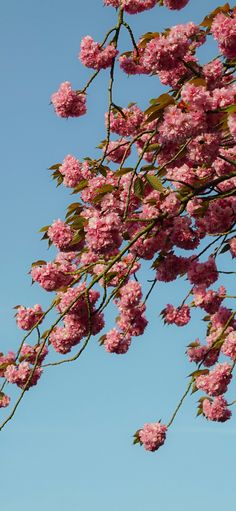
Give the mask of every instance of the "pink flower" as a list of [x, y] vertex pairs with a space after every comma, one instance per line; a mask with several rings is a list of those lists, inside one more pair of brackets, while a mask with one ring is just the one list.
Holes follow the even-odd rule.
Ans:
[[203, 413], [208, 420], [220, 422], [224, 422], [230, 418], [232, 414], [230, 410], [227, 407], [228, 403], [227, 402], [223, 397], [224, 396], [217, 396], [214, 400], [204, 399], [202, 403], [202, 407]]
[[213, 349], [215, 348], [210, 349], [210, 347], [206, 345], [201, 345], [199, 339], [195, 339], [197, 340], [189, 346], [186, 352], [189, 358], [190, 363], [191, 362], [195, 362], [197, 364], [200, 362], [202, 362], [204, 366], [209, 367], [215, 364], [217, 361], [219, 357], [219, 349]]
[[222, 13], [218, 13], [214, 18], [211, 28], [212, 36], [217, 40], [220, 50], [225, 57], [231, 59], [235, 58], [236, 54], [236, 18], [235, 13], [230, 16]]
[[236, 256], [236, 237], [234, 237], [229, 240], [230, 250], [232, 257], [235, 258]]
[[[128, 136], [133, 135], [139, 130], [140, 126], [144, 119], [144, 114], [135, 104], [130, 107], [126, 108], [122, 108], [123, 116], [120, 111], [114, 108], [111, 110], [110, 117], [110, 128], [112, 132], [116, 133], [121, 136]], [[106, 125], [108, 125], [108, 115], [106, 112], [105, 117]]]
[[210, 95], [209, 91], [207, 91], [205, 86], [195, 86], [195, 85], [188, 82], [182, 87], [181, 92], [181, 97], [184, 102], [189, 103], [191, 107], [198, 108], [206, 110], [208, 110], [210, 106]]
[[[13, 365], [9, 365], [6, 370], [5, 373], [5, 377], [7, 381], [13, 384], [16, 384], [18, 387], [23, 388], [28, 380], [33, 369], [30, 365], [29, 362], [23, 361], [25, 362], [21, 362], [18, 366]], [[36, 367], [34, 371], [34, 373], [31, 377], [30, 381], [28, 382], [26, 390], [27, 390], [32, 386], [36, 385], [42, 373], [42, 369], [40, 367]]]
[[228, 126], [231, 134], [234, 140], [236, 141], [236, 112], [228, 116]]
[[24, 330], [31, 330], [35, 325], [42, 318], [43, 314], [42, 307], [38, 304], [37, 303], [34, 307], [30, 308], [26, 308], [23, 306], [19, 307], [17, 311], [16, 318], [17, 323], [18, 327], [23, 329]]
[[108, 6], [112, 6], [116, 8], [118, 8], [120, 5], [120, 0], [104, 0], [104, 5]]
[[165, 6], [166, 7], [171, 10], [179, 10], [186, 6], [189, 1], [190, 0], [164, 0], [164, 2], [163, 2]]
[[197, 285], [202, 284], [208, 287], [218, 279], [218, 273], [214, 257], [209, 257], [207, 262], [200, 263], [195, 260], [191, 262], [190, 266], [188, 270], [188, 278], [191, 283]]
[[119, 140], [109, 142], [106, 152], [106, 157], [108, 161], [112, 161], [115, 163], [121, 163], [123, 159], [125, 159], [131, 154], [131, 150], [128, 142], [124, 137]]
[[66, 81], [61, 84], [57, 92], [52, 94], [51, 99], [53, 105], [56, 113], [60, 117], [66, 118], [69, 117], [78, 117], [86, 113], [86, 96], [84, 93], [80, 93], [76, 91], [72, 90], [70, 82]]
[[65, 354], [71, 351], [72, 347], [78, 344], [86, 333], [86, 329], [85, 325], [77, 322], [75, 324], [75, 328], [71, 325], [63, 327], [55, 327], [51, 333], [49, 338], [50, 344], [54, 347], [55, 351], [61, 354]]
[[174, 324], [178, 326], [184, 326], [189, 323], [190, 319], [190, 310], [188, 305], [184, 305], [181, 307], [176, 308], [172, 305], [168, 303], [166, 307], [162, 312], [164, 318], [164, 322], [170, 324]]
[[114, 328], [106, 334], [106, 337], [104, 343], [105, 348], [107, 352], [119, 354], [125, 354], [128, 350], [130, 346], [131, 342], [131, 336], [128, 334], [125, 335], [123, 332], [120, 332]]
[[109, 44], [104, 49], [99, 43], [95, 42], [91, 36], [85, 36], [81, 42], [81, 49], [79, 57], [82, 63], [87, 67], [98, 70], [102, 69], [106, 69], [106, 68], [111, 66], [114, 59], [118, 53], [113, 43]]
[[227, 356], [228, 356], [233, 360], [235, 360], [236, 358], [236, 331], [234, 330], [228, 334], [221, 348], [222, 353]]
[[190, 159], [194, 165], [198, 164], [199, 165], [203, 164], [207, 165], [211, 164], [216, 157], [219, 150], [220, 138], [218, 134], [207, 133], [203, 133], [190, 142], [188, 146], [188, 155], [189, 161]]
[[206, 288], [203, 283], [202, 285], [193, 288], [194, 300], [195, 305], [200, 307], [210, 314], [213, 314], [217, 312], [226, 294], [226, 291], [223, 285], [219, 287], [218, 292], [211, 290], [206, 291]]
[[69, 226], [65, 223], [58, 219], [58, 220], [53, 222], [53, 223], [49, 228], [47, 232], [49, 238], [56, 247], [60, 250], [64, 250], [71, 242], [73, 238], [73, 232]]
[[87, 245], [94, 253], [102, 254], [108, 256], [116, 255], [118, 249], [122, 243], [122, 239], [121, 235], [122, 231], [122, 226], [120, 216], [116, 213], [111, 212], [107, 214], [103, 214], [97, 211], [98, 210], [88, 211], [89, 217], [88, 223], [85, 227], [86, 237], [85, 237]]
[[138, 46], [138, 54], [136, 50], [135, 50], [131, 52], [120, 55], [119, 59], [121, 69], [126, 73], [129, 75], [144, 74], [148, 74], [151, 72], [150, 68], [145, 65], [143, 61], [143, 58], [145, 53], [145, 49]]
[[10, 402], [10, 397], [5, 394], [2, 392], [0, 392], [0, 408], [4, 408], [8, 406]]
[[[45, 345], [42, 349], [42, 345], [38, 344], [40, 345], [31, 346], [27, 344], [23, 344], [23, 345], [20, 352], [20, 360], [21, 362], [25, 360], [31, 364], [34, 365], [36, 361], [36, 357], [37, 358], [37, 362], [40, 366], [48, 353], [48, 349]], [[40, 352], [40, 355], [37, 354]]]
[[62, 165], [59, 168], [60, 173], [64, 176], [63, 183], [65, 186], [73, 188], [82, 180], [84, 179], [82, 168], [83, 164], [80, 163], [76, 158], [71, 155], [69, 155], [64, 158]]
[[145, 450], [151, 451], [155, 451], [159, 449], [159, 447], [163, 445], [165, 441], [166, 437], [167, 426], [163, 424], [163, 425], [158, 422], [157, 423], [153, 423], [145, 424], [142, 429], [139, 430], [138, 434], [140, 442], [143, 446], [144, 446]]
[[231, 372], [232, 368], [228, 363], [222, 363], [224, 364], [219, 364], [211, 371], [206, 375], [201, 375], [196, 378], [195, 382], [198, 389], [206, 392], [211, 396], [218, 396], [226, 392], [232, 376]]
[[190, 112], [182, 112], [178, 106], [167, 106], [164, 111], [164, 119], [159, 128], [159, 139], [160, 143], [165, 144], [171, 142], [176, 142], [181, 143], [185, 141], [190, 137], [194, 137], [200, 134], [201, 132], [206, 131], [206, 115], [203, 110], [193, 110]]
[[156, 0], [122, 0], [121, 2], [122, 6], [124, 9], [124, 11], [130, 14], [136, 14], [152, 8], [156, 5]]
[[189, 261], [188, 259], [180, 256], [177, 256], [169, 252], [160, 263], [157, 270], [156, 276], [157, 280], [161, 281], [168, 282], [175, 280], [179, 275], [186, 273], [188, 267]]
[[35, 266], [31, 269], [31, 273], [32, 279], [40, 284], [42, 288], [48, 291], [53, 291], [65, 286], [69, 285], [73, 280], [73, 276], [72, 272], [77, 269], [76, 265], [69, 262], [68, 263], [65, 259], [61, 261], [50, 262], [46, 264]]
[[5, 371], [8, 366], [15, 363], [16, 356], [14, 352], [8, 352], [8, 354], [6, 355], [0, 354], [0, 377], [2, 377], [5, 375]]
[[[88, 313], [88, 307], [86, 299], [86, 287], [85, 282], [73, 288], [69, 288], [66, 292], [59, 292], [57, 297], [61, 299], [60, 300], [57, 306], [57, 308], [60, 313], [64, 313], [73, 301], [75, 301], [74, 305], [72, 305], [68, 312], [74, 314], [74, 313], [78, 314], [82, 317], [87, 317]], [[99, 291], [91, 290], [88, 293], [89, 302], [91, 307], [93, 307], [97, 301], [100, 295]]]

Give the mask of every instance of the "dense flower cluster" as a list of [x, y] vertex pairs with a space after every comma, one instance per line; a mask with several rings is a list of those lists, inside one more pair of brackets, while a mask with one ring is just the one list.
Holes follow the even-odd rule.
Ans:
[[87, 36], [82, 39], [81, 44], [81, 49], [79, 57], [82, 63], [87, 67], [92, 68], [96, 70], [105, 69], [111, 66], [114, 59], [118, 53], [113, 43], [106, 46], [106, 48], [102, 48], [99, 43], [94, 41], [91, 36]]
[[232, 377], [231, 371], [232, 367], [227, 362], [223, 364], [219, 364], [211, 371], [206, 375], [201, 375], [196, 378], [196, 384], [197, 388], [203, 390], [211, 396], [218, 396], [225, 393]]
[[9, 383], [15, 384], [19, 387], [24, 389], [25, 385], [27, 390], [32, 386], [36, 385], [42, 373], [42, 369], [38, 367], [34, 368], [34, 373], [32, 373], [33, 369], [27, 361], [23, 361], [17, 366], [13, 365], [9, 365], [5, 371], [4, 376]]
[[[112, 6], [116, 8], [123, 7], [124, 11], [130, 14], [136, 14], [152, 8], [157, 4], [157, 0], [104, 0], [104, 4], [107, 6]], [[186, 6], [189, 0], [164, 0], [164, 4], [168, 9], [173, 10], [177, 10], [181, 9]]]
[[[61, 355], [67, 354], [81, 342], [79, 350], [72, 359], [78, 358], [91, 338], [101, 332], [100, 343], [109, 354], [126, 355], [134, 337], [142, 335], [147, 327], [146, 310], [149, 297], [158, 282], [170, 283], [184, 276], [188, 292], [175, 306], [168, 302], [161, 314], [164, 322], [181, 327], [188, 324], [197, 308], [207, 325], [205, 341], [196, 340], [187, 345], [187, 357], [198, 366], [190, 377], [189, 390], [207, 393], [199, 401], [199, 414], [212, 421], [224, 422], [230, 418], [231, 412], [224, 396], [232, 379], [236, 356], [236, 312], [226, 300], [234, 299], [220, 282], [217, 290], [210, 287], [224, 274], [219, 259], [223, 253], [231, 262], [236, 256], [235, 226], [236, 222], [236, 155], [235, 70], [236, 44], [235, 11], [227, 4], [206, 18], [200, 26], [192, 22], [174, 26], [161, 32], [147, 32], [136, 44], [131, 28], [124, 20], [125, 13], [136, 14], [153, 8], [158, 4], [177, 11], [187, 5], [188, 0], [105, 0], [104, 4], [119, 9], [117, 25], [106, 35], [103, 46], [87, 35], [81, 42], [80, 61], [96, 71], [82, 90], [73, 91], [70, 82], [64, 82], [51, 98], [56, 114], [61, 117], [78, 117], [86, 113], [86, 91], [100, 70], [110, 67], [109, 104], [105, 117], [106, 139], [99, 144], [100, 156], [96, 159], [68, 154], [61, 163], [52, 166], [54, 180], [71, 189], [76, 198], [69, 206], [64, 220], [57, 220], [42, 229], [43, 237], [58, 250], [52, 262], [38, 261], [32, 264], [30, 275], [47, 292], [56, 292], [52, 304], [58, 315], [52, 326], [42, 334], [40, 330], [45, 314], [39, 304], [29, 308], [18, 306], [16, 317], [17, 325], [27, 331], [35, 328], [38, 337], [37, 344], [26, 344], [24, 339], [17, 353], [0, 354], [0, 376], [24, 390], [36, 384], [42, 374], [43, 362], [51, 348]], [[120, 67], [127, 74], [155, 75], [172, 89], [151, 100], [148, 108], [142, 110], [134, 102], [125, 107], [113, 103], [114, 71], [122, 24], [131, 37], [133, 49], [119, 56]], [[147, 451], [155, 451], [165, 442], [167, 426], [158, 422], [147, 424], [135, 434], [135, 443], [140, 443]], [[221, 55], [202, 66], [195, 52], [211, 35], [217, 40]], [[103, 311], [110, 303], [119, 310], [115, 328], [107, 328]], [[144, 298], [141, 269], [146, 261], [150, 261], [152, 270], [151, 285]], [[1, 392], [0, 407], [7, 407], [11, 399]], [[105, 43], [112, 32], [114, 36], [110, 43]]]
[[47, 232], [49, 238], [56, 247], [60, 250], [65, 250], [71, 242], [73, 238], [73, 233], [70, 227], [66, 224], [59, 219], [53, 223], [49, 228]]
[[21, 328], [24, 330], [30, 330], [34, 327], [36, 323], [39, 323], [43, 316], [43, 312], [41, 306], [37, 303], [34, 307], [30, 308], [26, 308], [22, 306], [18, 307], [16, 317], [17, 324], [19, 328]]
[[222, 394], [221, 396], [216, 397], [213, 401], [208, 399], [204, 399], [202, 405], [202, 407], [203, 413], [208, 420], [220, 422], [224, 422], [230, 418], [232, 414], [230, 410], [227, 408], [228, 402], [223, 398]]
[[60, 117], [78, 117], [86, 113], [86, 95], [73, 90], [70, 83], [68, 81], [61, 84], [58, 91], [52, 94], [51, 99], [53, 105], [56, 113]]
[[149, 451], [156, 451], [161, 446], [164, 444], [166, 437], [167, 426], [159, 422], [157, 423], [153, 423], [145, 424], [141, 430], [139, 430], [138, 434], [140, 441], [141, 444], [143, 444], [144, 448]]

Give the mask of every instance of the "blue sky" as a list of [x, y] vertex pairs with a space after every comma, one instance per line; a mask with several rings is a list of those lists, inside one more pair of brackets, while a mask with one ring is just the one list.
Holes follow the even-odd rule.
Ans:
[[[151, 323], [143, 338], [136, 338], [127, 356], [117, 357], [108, 354], [93, 341], [81, 360], [74, 364], [51, 369], [44, 374], [39, 385], [27, 394], [14, 419], [0, 435], [2, 467], [0, 482], [0, 500], [3, 511], [55, 510], [112, 511], [128, 510], [142, 511], [151, 506], [155, 509], [161, 506], [165, 511], [206, 508], [210, 506], [218, 511], [232, 503], [234, 482], [234, 457], [232, 446], [235, 442], [235, 419], [224, 425], [208, 423], [195, 417], [196, 394], [186, 402], [169, 434], [165, 447], [152, 455], [132, 445], [132, 433], [145, 422], [159, 420], [167, 421], [186, 385], [186, 375], [192, 370], [184, 356], [185, 345], [205, 333], [199, 315], [184, 329], [163, 326], [158, 314], [167, 302], [179, 303], [179, 296], [183, 297], [186, 289], [185, 282], [157, 286], [150, 302], [149, 318]], [[37, 231], [42, 226], [63, 215], [65, 207], [71, 200], [68, 189], [55, 189], [47, 168], [70, 153], [80, 157], [97, 155], [95, 148], [104, 136], [103, 116], [106, 109], [105, 88], [109, 74], [104, 71], [90, 90], [88, 97], [88, 115], [80, 119], [63, 120], [56, 117], [50, 105], [50, 96], [62, 81], [70, 80], [75, 88], [81, 88], [91, 73], [81, 66], [77, 58], [81, 38], [89, 33], [98, 41], [115, 22], [115, 10], [103, 7], [101, 0], [74, 1], [52, 1], [9, 0], [2, 5], [1, 54], [2, 77], [1, 84], [2, 161], [1, 186], [2, 249], [0, 253], [1, 282], [0, 317], [1, 350], [16, 349], [21, 337], [15, 325], [12, 307], [16, 304], [32, 305], [41, 302], [45, 309], [51, 298], [36, 285], [32, 286], [28, 273], [32, 260], [53, 258], [53, 253], [48, 252]], [[159, 31], [169, 26], [191, 20], [198, 22], [217, 5], [215, 0], [200, 2], [190, 1], [188, 7], [178, 13], [156, 8], [149, 12], [129, 18], [136, 36], [149, 31]], [[114, 102], [123, 105], [135, 100], [144, 108], [149, 97], [156, 97], [164, 90], [155, 78], [135, 77], [130, 79], [118, 72]], [[213, 42], [200, 55], [205, 62], [214, 55], [215, 46]], [[124, 34], [122, 50], [131, 46]], [[108, 317], [108, 325], [112, 325], [113, 317]]]

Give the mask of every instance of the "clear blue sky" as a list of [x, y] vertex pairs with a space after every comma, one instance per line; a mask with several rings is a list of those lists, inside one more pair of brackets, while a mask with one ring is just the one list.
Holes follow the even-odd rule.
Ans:
[[[235, 420], [224, 425], [208, 423], [195, 417], [196, 394], [185, 404], [168, 436], [167, 444], [155, 454], [146, 453], [141, 447], [132, 447], [132, 433], [145, 422], [168, 419], [186, 385], [186, 376], [192, 369], [184, 357], [185, 346], [205, 331], [198, 318], [187, 328], [162, 327], [159, 312], [167, 302], [178, 303], [179, 296], [184, 296], [185, 283], [157, 287], [152, 297], [148, 316], [152, 323], [143, 338], [137, 338], [128, 354], [123, 357], [109, 355], [94, 341], [78, 363], [46, 371], [39, 385], [27, 394], [14, 419], [0, 435], [2, 473], [0, 479], [0, 502], [2, 511], [82, 510], [87, 511], [107, 511], [159, 509], [166, 511], [190, 509], [196, 511], [209, 508], [219, 511], [231, 505], [234, 496]], [[81, 119], [61, 120], [54, 115], [48, 99], [62, 81], [70, 80], [75, 88], [81, 88], [91, 73], [76, 59], [81, 38], [89, 33], [99, 41], [114, 22], [115, 12], [112, 8], [104, 8], [101, 0], [74, 1], [51, 0], [31, 1], [8, 0], [1, 6], [1, 121], [2, 125], [1, 176], [1, 233], [2, 249], [0, 253], [1, 282], [0, 317], [1, 350], [16, 349], [21, 337], [15, 325], [12, 307], [16, 304], [32, 305], [41, 302], [45, 308], [51, 298], [35, 284], [32, 288], [28, 271], [32, 260], [54, 257], [46, 249], [37, 232], [40, 227], [64, 215], [64, 209], [71, 199], [67, 189], [56, 189], [49, 177], [48, 167], [70, 153], [82, 157], [96, 154], [94, 148], [104, 136], [103, 116], [106, 108], [104, 89], [109, 75], [105, 71], [88, 93], [88, 115]], [[170, 25], [191, 20], [198, 22], [217, 5], [216, 0], [190, 1], [189, 6], [177, 14], [159, 8], [129, 19], [137, 36], [148, 30], [158, 31]], [[136, 77], [132, 78], [117, 74], [116, 103], [125, 105], [135, 100], [144, 108], [148, 97], [157, 97], [163, 89], [155, 78]], [[214, 44], [201, 56], [206, 62], [213, 54]], [[124, 38], [123, 49], [128, 49], [128, 39]]]

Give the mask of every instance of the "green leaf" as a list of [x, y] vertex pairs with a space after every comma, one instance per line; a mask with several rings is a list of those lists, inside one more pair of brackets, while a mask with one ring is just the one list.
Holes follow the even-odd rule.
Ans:
[[158, 191], [161, 192], [163, 192], [164, 189], [162, 184], [160, 180], [155, 175], [147, 174], [146, 173], [145, 178], [152, 187], [153, 188]]
[[151, 152], [159, 150], [160, 146], [158, 143], [152, 143], [154, 144], [149, 144], [146, 150], [144, 151], [147, 152]]
[[77, 210], [80, 209], [81, 211], [82, 207], [82, 204], [78, 202], [73, 202], [75, 203], [71, 203], [67, 208], [68, 212], [72, 212]]
[[102, 345], [103, 345], [106, 339], [106, 335], [102, 335], [98, 340], [99, 344]]
[[153, 170], [157, 170], [159, 169], [152, 164], [148, 165], [145, 165], [140, 168], [140, 171], [145, 172]]
[[148, 32], [144, 34], [140, 37], [139, 43], [139, 47], [144, 48], [152, 39], [157, 38], [161, 35], [157, 32]]
[[95, 188], [95, 192], [99, 194], [105, 194], [113, 191], [114, 187], [114, 186], [110, 184], [106, 184], [101, 187], [96, 189]]
[[122, 109], [123, 108], [113, 103], [112, 108], [113, 112], [114, 110], [119, 112], [122, 116], [125, 120], [126, 119], [126, 115], [124, 113]]
[[47, 338], [50, 332], [50, 330], [45, 330], [41, 336], [42, 340], [43, 339]]
[[[158, 98], [151, 100], [151, 104], [152, 106], [148, 108], [145, 112], [146, 115], [153, 114], [151, 113], [157, 112], [162, 110], [168, 106], [172, 104], [172, 105], [176, 103], [174, 98], [167, 93], [163, 93], [165, 94], [161, 94]], [[150, 122], [148, 119], [146, 122]]]
[[40, 260], [36, 261], [31, 264], [31, 267], [46, 265], [47, 263], [47, 262], [43, 260]]
[[107, 170], [108, 170], [105, 166], [101, 165], [98, 167], [98, 170], [103, 177], [106, 177], [107, 175]]
[[75, 194], [81, 191], [85, 188], [86, 188], [88, 184], [88, 180], [81, 180], [83, 181], [79, 181], [81, 182], [77, 184], [72, 193], [73, 194]]
[[225, 253], [230, 250], [230, 244], [226, 243], [224, 247], [221, 249], [219, 253], [221, 254]]
[[201, 415], [203, 415], [203, 413], [202, 408], [198, 408], [198, 410], [196, 416], [197, 417]]
[[206, 81], [205, 79], [200, 77], [198, 78], [195, 78], [197, 77], [191, 79], [187, 82], [191, 84], [192, 84], [197, 87], [200, 86], [206, 86]]
[[115, 172], [115, 176], [122, 176], [128, 173], [133, 171], [133, 168], [128, 167], [128, 168], [123, 167], [121, 168], [117, 171]]
[[50, 169], [47, 170], [58, 170], [59, 168], [62, 164], [60, 163], [56, 163], [58, 164], [55, 164], [48, 168]]
[[48, 232], [45, 232], [41, 239], [41, 240], [45, 240], [49, 238], [48, 234], [46, 233]]
[[190, 377], [191, 375], [194, 379], [198, 377], [198, 376], [205, 375], [209, 374], [209, 370], [207, 369], [199, 369], [195, 371], [188, 376]]
[[51, 225], [48, 225], [43, 227], [37, 232], [47, 232], [50, 226]]
[[137, 197], [141, 199], [143, 198], [144, 192], [144, 184], [141, 178], [139, 177], [138, 176], [135, 180], [134, 185], [134, 192]]
[[206, 27], [206, 28], [210, 29], [215, 16], [219, 13], [222, 12], [222, 13], [226, 13], [230, 11], [230, 5], [227, 3], [222, 6], [217, 7], [217, 8], [204, 18], [202, 22], [201, 21], [200, 26]]

